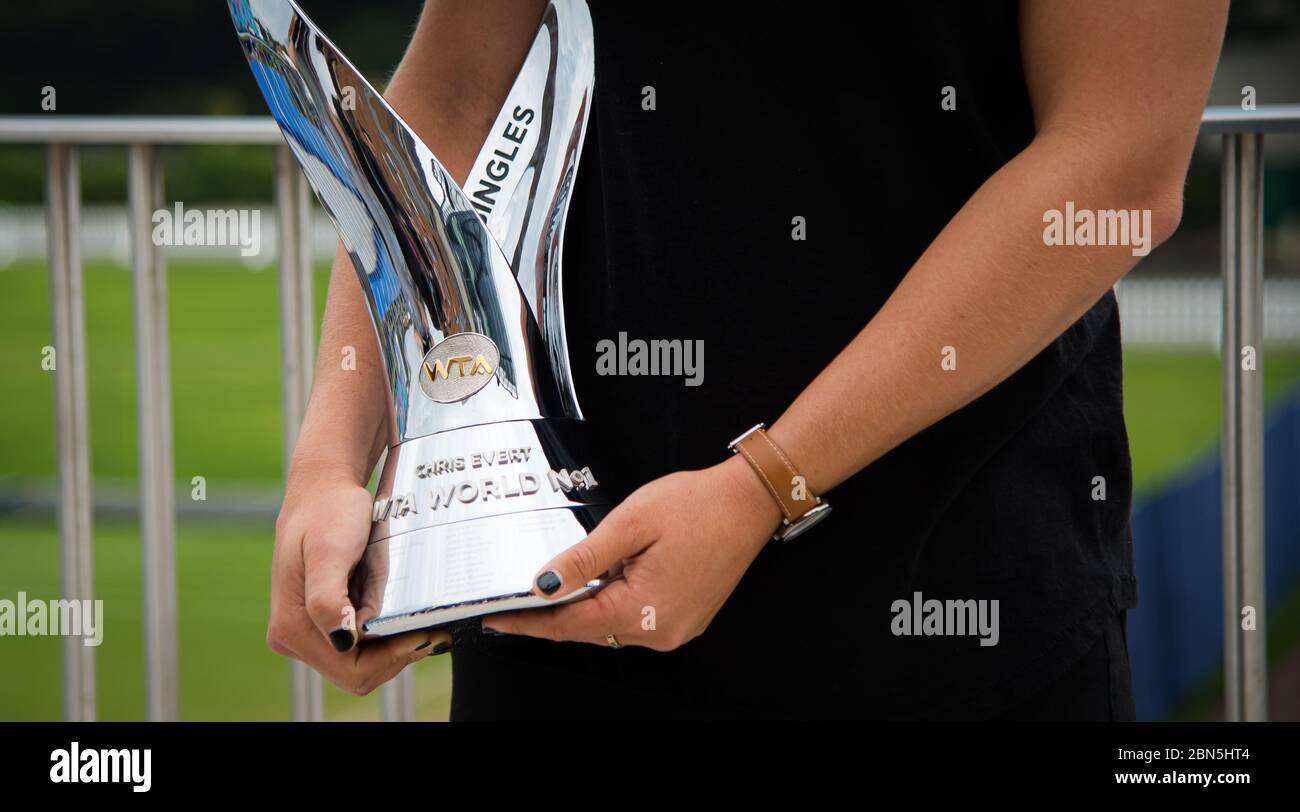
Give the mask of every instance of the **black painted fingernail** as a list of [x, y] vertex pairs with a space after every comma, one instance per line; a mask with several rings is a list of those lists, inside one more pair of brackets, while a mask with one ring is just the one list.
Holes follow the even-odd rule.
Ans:
[[546, 595], [552, 595], [558, 590], [561, 584], [561, 580], [557, 573], [548, 570], [538, 577], [536, 582], [539, 589]]
[[414, 651], [418, 651], [422, 650], [432, 644], [432, 640], [427, 640], [415, 648]]
[[450, 651], [454, 647], [452, 642], [442, 642], [437, 645], [430, 654], [429, 656], [436, 656]]
[[338, 652], [346, 652], [354, 647], [356, 640], [355, 631], [350, 629], [340, 627], [329, 632], [328, 636], [331, 643]]
[[484, 626], [481, 626], [480, 630], [482, 635], [492, 637], [497, 637], [504, 636], [504, 633], [492, 628]]

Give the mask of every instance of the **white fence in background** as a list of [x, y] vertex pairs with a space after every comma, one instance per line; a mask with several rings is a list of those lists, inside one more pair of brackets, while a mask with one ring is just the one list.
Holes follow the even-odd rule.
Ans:
[[[1223, 314], [1223, 279], [1216, 277], [1143, 277], [1139, 273], [1121, 281], [1116, 291], [1120, 307], [1123, 342], [1125, 346], [1151, 346], [1218, 350], [1221, 342]], [[1263, 309], [1264, 343], [1271, 346], [1300, 346], [1300, 279], [1267, 279], [1264, 284]]]
[[[242, 256], [240, 245], [165, 246], [161, 249], [165, 258], [182, 258], [188, 260], [228, 260], [254, 270], [274, 269], [279, 257], [279, 210], [270, 203], [196, 204], [197, 209], [233, 209], [260, 210], [259, 227], [259, 252], [251, 256]], [[130, 211], [123, 206], [84, 206], [81, 211], [80, 244], [82, 260], [107, 261], [126, 269], [131, 268]], [[0, 271], [20, 261], [45, 261], [48, 247], [44, 207], [8, 206], [0, 205]], [[332, 261], [338, 240], [337, 233], [327, 216], [318, 209], [313, 209], [309, 222], [309, 247], [312, 260]]]

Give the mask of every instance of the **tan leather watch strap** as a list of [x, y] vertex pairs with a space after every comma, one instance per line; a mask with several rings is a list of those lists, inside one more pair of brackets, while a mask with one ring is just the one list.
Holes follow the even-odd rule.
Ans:
[[780, 506], [787, 523], [792, 522], [805, 515], [819, 504], [820, 500], [810, 492], [800, 479], [800, 475], [785, 453], [770, 439], [760, 424], [733, 442], [732, 448], [746, 459]]

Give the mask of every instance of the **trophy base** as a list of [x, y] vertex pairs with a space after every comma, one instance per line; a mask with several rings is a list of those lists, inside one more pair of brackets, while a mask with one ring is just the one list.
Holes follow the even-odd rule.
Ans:
[[[567, 419], [535, 419], [476, 425], [446, 431], [405, 442], [391, 449], [380, 480], [371, 540], [351, 580], [351, 594], [363, 639], [446, 625], [487, 614], [555, 604], [532, 593], [533, 580], [544, 565], [560, 553], [583, 540], [612, 507], [592, 472], [584, 422]], [[572, 600], [600, 584], [592, 581], [565, 598]]]
[[[364, 590], [355, 596], [363, 639], [446, 625], [482, 615], [556, 604], [532, 594], [533, 581], [541, 567], [561, 552], [584, 539], [608, 510], [606, 505], [590, 507], [554, 508], [493, 516], [419, 530], [371, 543], [359, 568], [362, 583], [384, 582], [379, 606], [374, 604], [379, 590]], [[574, 599], [600, 584], [593, 581], [565, 598]]]

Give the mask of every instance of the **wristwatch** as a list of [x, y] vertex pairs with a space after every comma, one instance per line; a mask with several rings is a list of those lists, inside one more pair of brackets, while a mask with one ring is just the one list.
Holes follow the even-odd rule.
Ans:
[[759, 423], [729, 443], [728, 448], [744, 457], [777, 502], [783, 514], [782, 524], [773, 535], [774, 540], [791, 540], [829, 515], [830, 505], [807, 489], [805, 482], [786, 455], [765, 433], [765, 424]]

